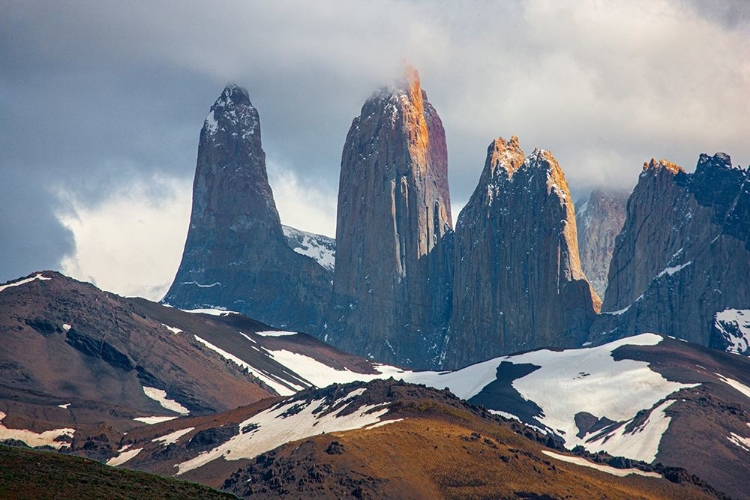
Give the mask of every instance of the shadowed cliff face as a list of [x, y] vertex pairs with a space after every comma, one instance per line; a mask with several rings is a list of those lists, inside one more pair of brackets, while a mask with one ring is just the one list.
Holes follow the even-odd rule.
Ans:
[[310, 258], [296, 253], [287, 244], [267, 177], [264, 152], [262, 148], [258, 112], [252, 105], [245, 89], [230, 84], [212, 106], [201, 132], [193, 194], [193, 205], [189, 231], [181, 264], [176, 277], [164, 301], [180, 308], [222, 307], [240, 312], [274, 326], [316, 333], [323, 321], [323, 305], [330, 296], [331, 271], [322, 267]]
[[459, 216], [455, 237], [455, 272], [453, 286], [453, 305], [448, 353], [445, 366], [451, 368], [518, 351], [550, 346], [571, 347], [580, 345], [601, 303], [584, 277], [579, 260], [574, 210], [569, 190], [561, 169], [549, 152], [537, 149], [526, 159], [515, 136], [509, 142], [499, 138], [489, 145], [486, 163], [476, 190]]
[[576, 219], [580, 257], [582, 268], [587, 278], [599, 296], [603, 297], [606, 289], [608, 272], [616, 237], [623, 227], [628, 193], [598, 189], [593, 191], [587, 201], [576, 208]]
[[717, 326], [717, 315], [727, 310], [741, 311], [750, 305], [750, 211], [750, 171], [732, 167], [729, 156], [718, 152], [715, 156], [701, 155], [695, 173], [687, 174], [679, 167], [664, 160], [645, 164], [637, 186], [629, 199], [624, 227], [617, 239], [609, 272], [609, 282], [601, 315], [592, 329], [592, 339], [602, 340], [627, 336], [646, 331], [654, 331], [725, 350], [740, 341]]
[[447, 173], [447, 152], [443, 127], [439, 117], [422, 90], [416, 72], [411, 70], [400, 87], [380, 90], [364, 103], [360, 116], [354, 119], [343, 150], [337, 213], [337, 255], [333, 288], [334, 295], [326, 338], [338, 347], [383, 361], [419, 367], [433, 366], [442, 346], [443, 331], [450, 313], [451, 247], [452, 228]]

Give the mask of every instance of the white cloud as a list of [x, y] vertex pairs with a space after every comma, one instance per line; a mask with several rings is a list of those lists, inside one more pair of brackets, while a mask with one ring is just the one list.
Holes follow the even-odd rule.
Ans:
[[69, 209], [57, 215], [62, 224], [71, 230], [75, 236], [76, 252], [62, 260], [62, 272], [74, 278], [92, 282], [102, 289], [127, 296], [140, 296], [153, 300], [161, 300], [176, 273], [186, 238], [191, 204], [191, 185], [184, 180], [157, 177], [146, 180], [137, 180], [116, 190], [111, 196], [95, 207], [88, 207], [70, 191], [60, 192], [60, 197]]
[[267, 167], [269, 178], [277, 208], [283, 224], [303, 231], [335, 237], [336, 215], [337, 198], [335, 194], [326, 194], [314, 185], [302, 185], [300, 180], [294, 172], [269, 161]]
[[[189, 224], [192, 186], [187, 180], [157, 177], [147, 180], [139, 180], [118, 189], [96, 206], [87, 206], [71, 191], [60, 191], [59, 196], [67, 209], [57, 215], [60, 222], [74, 233], [76, 251], [63, 259], [61, 271], [68, 276], [93, 283], [99, 288], [126, 296], [139, 296], [159, 301], [165, 294], [175, 275], [180, 262]], [[282, 223], [305, 231], [335, 236], [336, 199], [311, 186], [302, 186], [295, 173], [269, 162], [268, 170]]]

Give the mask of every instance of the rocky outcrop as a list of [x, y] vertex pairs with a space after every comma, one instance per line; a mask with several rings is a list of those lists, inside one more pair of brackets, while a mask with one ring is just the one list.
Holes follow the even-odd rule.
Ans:
[[579, 262], [574, 209], [569, 190], [562, 171], [554, 157], [547, 151], [537, 149], [526, 159], [515, 136], [509, 142], [499, 138], [490, 144], [485, 165], [478, 186], [459, 216], [455, 237], [455, 267], [450, 340], [444, 367], [453, 368], [501, 355], [541, 347], [575, 347], [583, 341], [599, 307], [599, 299], [586, 280]]
[[343, 151], [338, 200], [336, 244], [337, 249], [333, 288], [333, 301], [325, 338], [339, 348], [372, 357], [381, 361], [419, 367], [434, 366], [442, 346], [444, 331], [450, 312], [451, 242], [452, 230], [447, 171], [447, 149], [441, 120], [422, 90], [417, 73], [411, 70], [403, 83], [393, 88], [382, 89], [367, 100], [358, 117], [353, 120]]
[[664, 160], [645, 163], [637, 185], [628, 202], [625, 224], [617, 239], [609, 273], [609, 282], [603, 306], [603, 313], [592, 329], [592, 339], [616, 338], [651, 331], [722, 349], [730, 348], [734, 341], [726, 335], [730, 329], [719, 327], [717, 313], [732, 310], [747, 310], [750, 303], [750, 171], [732, 167], [729, 155], [718, 153], [713, 156], [701, 154], [695, 173], [689, 175], [679, 167]]
[[628, 193], [597, 189], [592, 191], [587, 201], [576, 208], [576, 217], [579, 251], [582, 269], [591, 285], [600, 297], [603, 297], [606, 289], [609, 266], [616, 239], [624, 224]]
[[240, 312], [274, 326], [316, 333], [323, 323], [324, 304], [330, 296], [331, 271], [321, 266], [310, 257], [297, 253], [290, 248], [284, 235], [267, 176], [264, 152], [262, 148], [258, 111], [251, 104], [246, 90], [235, 85], [228, 85], [213, 105], [201, 131], [196, 171], [193, 189], [193, 204], [189, 230], [181, 263], [175, 279], [163, 302], [185, 309], [220, 307]]

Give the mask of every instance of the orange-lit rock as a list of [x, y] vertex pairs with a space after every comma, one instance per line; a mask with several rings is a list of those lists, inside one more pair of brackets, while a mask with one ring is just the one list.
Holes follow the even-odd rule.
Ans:
[[337, 226], [337, 253], [333, 289], [333, 301], [328, 320], [327, 339], [338, 347], [383, 361], [421, 367], [433, 366], [442, 346], [442, 339], [450, 311], [451, 249], [452, 228], [447, 171], [447, 149], [441, 120], [421, 89], [417, 72], [409, 69], [405, 79], [395, 87], [382, 89], [369, 98], [353, 121], [343, 149], [338, 201]]

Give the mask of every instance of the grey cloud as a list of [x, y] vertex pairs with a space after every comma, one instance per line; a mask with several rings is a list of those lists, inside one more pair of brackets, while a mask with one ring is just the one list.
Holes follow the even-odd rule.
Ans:
[[[261, 117], [264, 148], [271, 163], [293, 171], [303, 186], [310, 186], [332, 198], [336, 196], [341, 150], [348, 127], [371, 92], [395, 78], [404, 59], [419, 68], [424, 88], [443, 119], [448, 139], [451, 190], [454, 204], [465, 203], [476, 185], [488, 142], [498, 136], [518, 135], [525, 151], [540, 147], [553, 151], [577, 196], [597, 185], [632, 186], [645, 159], [666, 157], [690, 169], [701, 152], [728, 151], [737, 162], [750, 162], [750, 146], [746, 133], [750, 71], [745, 55], [750, 52], [746, 3], [677, 0], [657, 2], [402, 2], [148, 2], [50, 1], [4, 2], [0, 35], [0, 167], [13, 186], [5, 184], [0, 241], [15, 238], [17, 247], [3, 251], [0, 281], [48, 266], [71, 250], [69, 234], [55, 222], [53, 200], [30, 207], [32, 178], [45, 190], [75, 190], [83, 202], [95, 207], [121, 184], [159, 174], [192, 178], [199, 131], [208, 109], [228, 80], [247, 87]], [[33, 226], [46, 227], [50, 239], [60, 243], [47, 248], [31, 236]]]
[[0, 184], [0, 198], [2, 205], [0, 212], [0, 282], [25, 275], [35, 270], [58, 269], [61, 256], [73, 252], [75, 248], [72, 232], [60, 225], [54, 215], [55, 210], [59, 208], [53, 195], [43, 188], [44, 182], [35, 175], [20, 176], [17, 172], [7, 171], [3, 168], [3, 180]]

